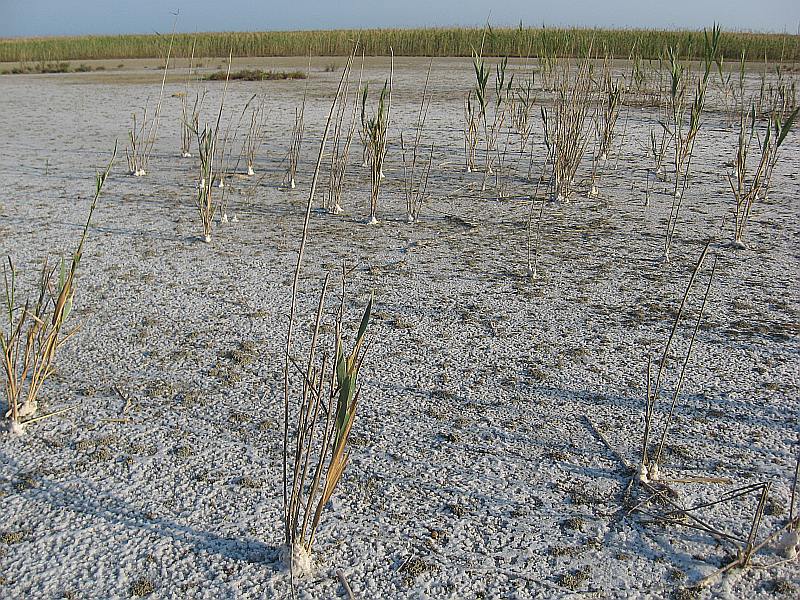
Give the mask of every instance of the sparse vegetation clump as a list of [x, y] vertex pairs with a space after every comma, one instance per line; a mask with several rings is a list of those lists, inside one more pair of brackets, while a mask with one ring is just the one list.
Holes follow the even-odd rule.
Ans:
[[[728, 176], [729, 184], [735, 200], [734, 217], [734, 235], [733, 244], [736, 248], [745, 249], [744, 234], [753, 206], [757, 201], [766, 197], [774, 169], [777, 163], [779, 150], [793, 126], [800, 108], [796, 108], [786, 116], [782, 107], [773, 107], [769, 112], [763, 125], [759, 124], [755, 104], [751, 102], [749, 111], [742, 110], [739, 119], [736, 153]], [[751, 159], [752, 153], [756, 155], [755, 161]]]
[[132, 125], [128, 132], [129, 143], [125, 150], [129, 176], [140, 177], [146, 175], [151, 155], [157, 138], [160, 121], [162, 104], [175, 36], [173, 25], [173, 31], [167, 51], [159, 95], [152, 117], [148, 118], [148, 105], [144, 106], [141, 119], [137, 120], [137, 112], [132, 113]]
[[101, 65], [93, 66], [82, 63], [76, 66], [67, 61], [40, 61], [35, 63], [21, 62], [18, 66], [0, 71], [0, 74], [43, 74], [66, 73], [82, 73], [96, 71], [104, 71], [105, 67]]
[[307, 73], [299, 70], [291, 71], [267, 71], [255, 69], [256, 70], [245, 70], [233, 71], [229, 74], [225, 71], [217, 71], [202, 77], [206, 81], [275, 81], [286, 80], [307, 79]]

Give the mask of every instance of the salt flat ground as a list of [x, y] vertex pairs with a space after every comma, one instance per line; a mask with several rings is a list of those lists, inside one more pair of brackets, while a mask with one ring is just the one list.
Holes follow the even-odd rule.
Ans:
[[[464, 172], [462, 99], [473, 78], [469, 60], [437, 60], [432, 67], [432, 102], [422, 142], [435, 142], [428, 201], [417, 224], [406, 223], [398, 132], [411, 133], [428, 62], [397, 59], [389, 152], [376, 225], [367, 225], [369, 178], [355, 140], [340, 216], [313, 211], [302, 280], [297, 355], [302, 355], [324, 273], [333, 273], [328, 315], [339, 305], [337, 271], [348, 263], [347, 321], [352, 331], [372, 290], [376, 294], [350, 465], [316, 536], [316, 575], [296, 583], [299, 598], [344, 597], [334, 572], [341, 568], [357, 598], [695, 597], [683, 589], [731, 561], [734, 547], [702, 532], [629, 512], [640, 496], [625, 498], [630, 475], [588, 425], [589, 417], [624, 458], [634, 464], [640, 451], [647, 357], [660, 358], [687, 282], [707, 238], [717, 236], [670, 355], [664, 397], [657, 407], [657, 425], [663, 421], [714, 256], [717, 268], [660, 469], [670, 478], [716, 477], [729, 483], [673, 484], [679, 502], [689, 507], [749, 483], [772, 483], [759, 540], [786, 522], [797, 448], [800, 370], [798, 334], [798, 136], [790, 136], [779, 159], [769, 197], [755, 205], [745, 252], [730, 249], [732, 205], [724, 164], [734, 158], [735, 132], [716, 102], [705, 116], [669, 264], [660, 260], [670, 204], [669, 184], [647, 177], [646, 143], [659, 115], [651, 107], [623, 109], [614, 151], [601, 166], [598, 198], [587, 198], [588, 159], [570, 203], [546, 202], [542, 213], [538, 278], [526, 277], [526, 227], [534, 184], [528, 177], [530, 146], [522, 157], [510, 150], [502, 199], [491, 185], [481, 194], [482, 174]], [[57, 374], [42, 391], [42, 412], [73, 409], [30, 426], [25, 436], [0, 435], [0, 596], [7, 598], [128, 598], [152, 588], [151, 598], [269, 598], [289, 595], [289, 577], [280, 565], [283, 350], [292, 271], [321, 132], [341, 71], [323, 72], [327, 59], [315, 59], [309, 84], [304, 145], [296, 190], [280, 189], [293, 119], [305, 82], [230, 83], [223, 123], [234, 123], [253, 93], [266, 96], [265, 140], [258, 153], [255, 178], [231, 174], [226, 191], [228, 225], [217, 222], [211, 244], [204, 244], [194, 202], [197, 160], [179, 158], [180, 72], [170, 76], [157, 140], [146, 177], [127, 176], [123, 154], [131, 112], [156, 104], [160, 83], [157, 65], [131, 62], [118, 72], [0, 77], [0, 255], [11, 255], [28, 290], [44, 257], [72, 252], [88, 208], [94, 172], [108, 162], [116, 138], [120, 152], [98, 206], [80, 269], [73, 323], [82, 325], [57, 356]], [[756, 598], [798, 593], [797, 562], [730, 574], [696, 597]], [[746, 538], [757, 500], [751, 495], [699, 513], [717, 528]], [[213, 120], [223, 84], [210, 82], [190, 85], [190, 96], [207, 89], [201, 121]], [[538, 105], [533, 111], [533, 179], [541, 172], [545, 154]], [[370, 61], [364, 74], [374, 93], [388, 75], [387, 61]], [[250, 61], [275, 70], [304, 65], [297, 61]], [[762, 565], [780, 560], [769, 545], [757, 558]]]

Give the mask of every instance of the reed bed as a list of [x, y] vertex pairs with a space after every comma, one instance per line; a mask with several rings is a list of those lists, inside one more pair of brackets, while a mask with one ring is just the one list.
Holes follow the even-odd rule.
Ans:
[[[366, 55], [383, 55], [387, 46], [392, 46], [397, 56], [472, 56], [473, 49], [480, 47], [484, 28], [380, 29], [276, 32], [224, 32], [175, 35], [175, 48], [178, 53], [188, 56], [195, 38], [197, 56], [227, 57], [230, 52], [236, 57], [271, 56], [301, 56], [311, 54], [319, 56], [348, 56], [354, 39], [359, 39]], [[483, 49], [484, 56], [528, 56], [532, 51], [560, 56], [578, 56], [591, 45], [613, 56], [637, 55], [644, 59], [655, 59], [664, 55], [669, 47], [683, 47], [685, 58], [701, 58], [703, 53], [703, 32], [699, 30], [675, 30], [515, 27], [492, 28]], [[163, 36], [143, 34], [4, 39], [0, 41], [0, 62], [159, 58], [163, 56]], [[727, 56], [744, 56], [748, 60], [794, 61], [800, 59], [800, 36], [784, 33], [731, 32], [727, 34], [720, 50]]]

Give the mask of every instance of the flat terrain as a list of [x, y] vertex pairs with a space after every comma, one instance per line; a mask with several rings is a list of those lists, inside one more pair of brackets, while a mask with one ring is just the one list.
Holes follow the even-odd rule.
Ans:
[[[676, 336], [656, 423], [662, 424], [714, 257], [717, 267], [660, 468], [668, 478], [716, 477], [727, 483], [675, 483], [676, 502], [693, 506], [750, 483], [772, 483], [758, 540], [786, 522], [800, 430], [800, 355], [798, 285], [800, 242], [800, 135], [789, 134], [767, 198], [756, 203], [746, 237], [750, 250], [731, 250], [733, 205], [724, 164], [734, 159], [736, 135], [716, 93], [706, 111], [669, 264], [661, 260], [672, 185], [648, 175], [647, 143], [660, 115], [653, 107], [623, 108], [613, 152], [601, 165], [598, 197], [586, 197], [590, 160], [584, 161], [571, 202], [544, 202], [537, 279], [527, 277], [527, 226], [531, 196], [546, 156], [538, 105], [530, 145], [522, 156], [512, 135], [504, 176], [505, 198], [463, 167], [463, 97], [474, 81], [469, 60], [436, 59], [431, 74], [432, 101], [422, 142], [435, 142], [428, 199], [416, 224], [407, 224], [398, 133], [412, 131], [428, 61], [397, 59], [389, 146], [376, 226], [367, 224], [370, 180], [355, 139], [340, 216], [326, 215], [315, 200], [299, 299], [299, 355], [307, 342], [322, 278], [348, 264], [347, 323], [353, 331], [371, 291], [376, 293], [350, 464], [317, 533], [317, 574], [296, 583], [299, 598], [345, 597], [335, 572], [341, 568], [357, 598], [796, 597], [800, 584], [797, 562], [730, 573], [697, 595], [684, 589], [733, 560], [734, 545], [631, 509], [638, 500], [626, 495], [630, 474], [589, 425], [588, 417], [627, 461], [637, 463], [641, 445], [647, 359], [659, 360], [692, 270], [708, 237], [717, 236]], [[0, 255], [11, 254], [29, 290], [44, 257], [73, 252], [94, 189], [93, 174], [109, 160], [116, 139], [120, 152], [97, 208], [81, 264], [72, 322], [82, 326], [57, 355], [57, 374], [43, 389], [41, 413], [72, 409], [30, 425], [25, 436], [0, 435], [0, 597], [7, 598], [287, 598], [290, 578], [280, 563], [283, 352], [293, 269], [319, 141], [344, 60], [315, 59], [308, 85], [305, 138], [296, 190], [281, 189], [290, 132], [306, 81], [231, 82], [223, 121], [234, 125], [253, 94], [265, 95], [265, 141], [258, 153], [254, 178], [231, 172], [225, 190], [229, 223], [216, 223], [212, 244], [204, 244], [196, 207], [197, 159], [180, 159], [180, 101], [171, 94], [185, 90], [185, 70], [170, 74], [155, 148], [146, 177], [128, 177], [123, 156], [131, 113], [156, 104], [160, 85], [158, 62], [134, 63], [97, 73], [0, 76]], [[699, 511], [704, 521], [746, 539], [757, 499], [752, 495]], [[191, 83], [190, 95], [207, 89], [201, 123], [215, 118], [223, 83]], [[233, 68], [303, 69], [303, 58], [238, 61]], [[363, 75], [375, 91], [388, 75], [388, 60], [370, 60]], [[769, 545], [756, 558], [759, 565], [781, 560]], [[232, 170], [244, 133], [238, 130], [228, 167]], [[331, 315], [339, 303], [337, 282], [327, 301]]]

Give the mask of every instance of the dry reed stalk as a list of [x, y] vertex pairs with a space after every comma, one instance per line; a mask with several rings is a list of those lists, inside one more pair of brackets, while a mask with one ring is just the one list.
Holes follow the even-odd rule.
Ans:
[[606, 160], [612, 149], [619, 114], [624, 101], [622, 84], [619, 79], [612, 79], [611, 65], [607, 58], [604, 66], [602, 95], [603, 101], [596, 126], [599, 142], [598, 153], [600, 160]]
[[[715, 25], [711, 31], [704, 30], [704, 57], [702, 74], [696, 78], [694, 97], [690, 108], [687, 103], [686, 93], [687, 89], [686, 70], [678, 60], [675, 48], [669, 48], [669, 55], [671, 83], [669, 96], [672, 120], [671, 138], [673, 142], [673, 152], [675, 179], [672, 202], [666, 230], [663, 257], [664, 261], [669, 262], [672, 243], [677, 227], [679, 214], [688, 184], [688, 178], [698, 132], [701, 125], [701, 117], [705, 106], [709, 76], [714, 62], [719, 63], [719, 47], [721, 36], [721, 29]], [[685, 122], [686, 109], [689, 109], [689, 121]]]
[[181, 158], [192, 158], [191, 146], [196, 128], [197, 128], [199, 120], [199, 110], [202, 100], [199, 94], [195, 95], [194, 103], [190, 111], [186, 93], [180, 95], [181, 105]]
[[546, 199], [542, 197], [540, 204], [536, 226], [535, 243], [535, 247], [532, 258], [532, 231], [534, 208], [538, 194], [540, 185], [544, 178], [538, 177], [536, 187], [532, 196], [528, 214], [526, 233], [527, 267], [527, 273], [530, 278], [534, 279], [538, 277], [538, 266], [541, 235], [541, 229], [544, 206]]
[[197, 127], [197, 123], [199, 119], [199, 113], [198, 109], [200, 102], [200, 95], [196, 93], [194, 105], [190, 114], [188, 105], [189, 87], [194, 67], [194, 58], [196, 38], [192, 44], [189, 67], [185, 87], [185, 91], [176, 95], [180, 98], [181, 104], [181, 158], [191, 158], [191, 148], [193, 137], [193, 132]]
[[299, 108], [295, 108], [295, 116], [291, 136], [290, 146], [287, 155], [287, 160], [288, 166], [284, 178], [284, 186], [295, 190], [297, 169], [300, 161], [300, 156], [304, 131], [304, 120], [305, 98]]
[[512, 177], [506, 167], [508, 163], [509, 151], [512, 146], [511, 137], [513, 132], [511, 127], [507, 127], [502, 152], [499, 147], [495, 148], [497, 152], [495, 174], [495, 186], [498, 198], [502, 199], [507, 198], [511, 195], [508, 188], [509, 181]]
[[523, 155], [530, 139], [533, 125], [533, 120], [531, 116], [532, 111], [537, 101], [537, 97], [534, 93], [535, 87], [535, 72], [531, 71], [529, 76], [516, 90], [510, 110], [511, 114], [511, 123], [519, 137], [520, 145], [520, 155]]
[[478, 126], [479, 121], [478, 114], [474, 108], [472, 98], [474, 91], [470, 90], [466, 95], [464, 101], [464, 141], [466, 172], [470, 173], [476, 170], [476, 160], [477, 146], [479, 141]]
[[[305, 129], [304, 120], [304, 115], [308, 89], [308, 78], [305, 85], [301, 104], [299, 108], [295, 108], [295, 117], [291, 135], [290, 147], [287, 152], [287, 169], [284, 178], [284, 186], [294, 190], [296, 186], [296, 177], [301, 155], [302, 142]], [[308, 72], [310, 73], [311, 63], [311, 57], [309, 54]]]
[[639, 468], [639, 477], [641, 481], [657, 481], [660, 476], [659, 463], [666, 439], [672, 420], [692, 352], [712, 283], [716, 266], [716, 258], [712, 266], [701, 305], [671, 400], [669, 411], [662, 427], [662, 433], [655, 457], [651, 461], [648, 454], [649, 440], [653, 427], [655, 415], [655, 408], [660, 397], [662, 382], [666, 369], [667, 359], [695, 280], [701, 271], [712, 240], [708, 240], [705, 245], [691, 275], [682, 299], [659, 364], [654, 385], [651, 386], [651, 375], [650, 362], [648, 358], [647, 385], [647, 393], [645, 407], [644, 431], [641, 458]]
[[[247, 176], [251, 177], [256, 174], [255, 170], [256, 154], [264, 141], [264, 108], [265, 98], [262, 96], [261, 100], [250, 107], [250, 118], [248, 121], [247, 133], [242, 144], [242, 150], [241, 154], [244, 158], [247, 165]], [[251, 104], [253, 99], [248, 103]]]

